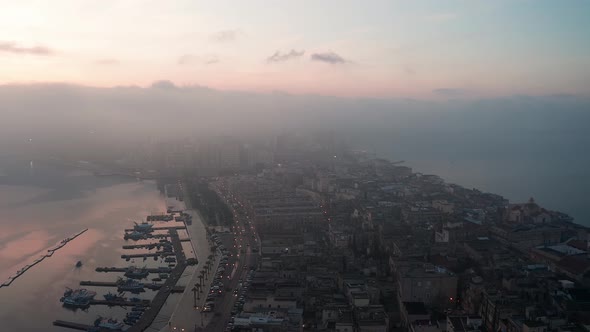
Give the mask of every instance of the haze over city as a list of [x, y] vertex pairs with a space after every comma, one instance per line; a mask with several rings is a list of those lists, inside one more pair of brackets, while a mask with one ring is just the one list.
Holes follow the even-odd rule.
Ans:
[[316, 332], [587, 332], [590, 325], [590, 153], [590, 1], [474, 0], [328, 0], [272, 1], [108, 0], [0, 1], [0, 331], [135, 331]]

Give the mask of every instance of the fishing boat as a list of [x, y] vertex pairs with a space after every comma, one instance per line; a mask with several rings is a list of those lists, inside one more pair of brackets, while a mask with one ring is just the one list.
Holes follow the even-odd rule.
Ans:
[[78, 289], [74, 290], [67, 288], [64, 294], [60, 300], [64, 306], [68, 307], [77, 308], [87, 308], [90, 304], [90, 300], [92, 300], [96, 294], [96, 292], [85, 289]]
[[110, 292], [108, 293], [103, 295], [105, 299], [105, 300], [110, 301], [125, 301], [126, 299], [124, 296], [115, 294]]
[[134, 266], [130, 266], [126, 271], [124, 275], [129, 278], [136, 279], [141, 279], [146, 278], [149, 274], [148, 270], [145, 267], [140, 269]]
[[104, 329], [117, 331], [118, 330], [122, 330], [124, 326], [124, 323], [118, 321], [118, 320], [111, 318], [107, 318], [99, 317], [94, 321], [94, 326], [97, 327]]
[[143, 222], [139, 224], [135, 222], [134, 228], [134, 232], [135, 231], [143, 233], [148, 233], [153, 231], [153, 224], [151, 224], [147, 222]]
[[144, 286], [143, 284], [136, 281], [137, 280], [130, 279], [122, 280], [124, 279], [119, 279], [118, 284], [118, 291], [120, 292], [125, 291], [129, 291], [135, 293], [144, 291]]

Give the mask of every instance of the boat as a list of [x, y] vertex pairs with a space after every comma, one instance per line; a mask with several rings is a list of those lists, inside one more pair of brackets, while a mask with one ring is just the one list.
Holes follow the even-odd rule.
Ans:
[[74, 298], [66, 298], [61, 302], [63, 302], [63, 306], [67, 307], [76, 308], [86, 308], [90, 306], [90, 300], [88, 299]]
[[80, 261], [79, 260], [76, 264], [77, 269], [78, 268], [82, 266], [82, 262]]
[[96, 292], [85, 289], [79, 289], [73, 290], [68, 288], [64, 293], [63, 297], [60, 300], [64, 306], [78, 308], [84, 308], [90, 306], [90, 300], [92, 300], [96, 294]]
[[62, 299], [62, 303], [65, 298], [76, 298], [89, 299], [93, 299], [95, 295], [96, 297], [96, 292], [87, 290], [83, 288], [74, 290], [67, 288], [63, 295]]
[[146, 278], [149, 274], [149, 272], [145, 267], [140, 269], [134, 266], [130, 266], [127, 270], [124, 275], [129, 278], [136, 279], [141, 279]]
[[136, 240], [147, 239], [147, 235], [144, 233], [136, 231], [132, 231], [134, 232], [128, 233], [127, 232], [124, 234], [124, 238], [125, 240], [129, 239]]
[[124, 301], [127, 299], [123, 296], [119, 295], [109, 292], [109, 293], [103, 295], [105, 299], [105, 300], [110, 301]]
[[134, 231], [136, 231], [144, 233], [148, 233], [153, 231], [153, 224], [147, 223], [149, 222], [143, 222], [139, 224], [135, 222], [134, 229]]
[[126, 314], [126, 317], [131, 318], [137, 318], [141, 316], [142, 314], [143, 316], [143, 312], [137, 311], [131, 311]]
[[118, 291], [120, 292], [124, 291], [139, 292], [144, 291], [144, 286], [143, 284], [136, 281], [137, 280], [130, 279], [122, 280], [124, 279], [119, 279], [118, 284]]
[[104, 329], [117, 331], [118, 330], [122, 330], [124, 326], [124, 323], [118, 321], [118, 320], [111, 318], [106, 318], [100, 317], [95, 320], [94, 325], [96, 327], [98, 327]]
[[137, 319], [129, 317], [127, 317], [123, 319], [123, 321], [126, 325], [130, 325], [130, 326], [134, 325], [137, 321]]

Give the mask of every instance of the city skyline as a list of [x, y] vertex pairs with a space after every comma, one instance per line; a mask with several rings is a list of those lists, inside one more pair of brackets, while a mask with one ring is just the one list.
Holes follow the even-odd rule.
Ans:
[[585, 17], [590, 5], [583, 1], [560, 2], [542, 1], [368, 1], [279, 1], [269, 4], [262, 1], [234, 2], [179, 1], [174, 3], [154, 1], [57, 1], [49, 3], [21, 1], [4, 4], [0, 17], [0, 84], [63, 83], [102, 87], [121, 86], [148, 86], [159, 80], [169, 80], [178, 86], [197, 85], [222, 90], [261, 92], [281, 91], [293, 94], [313, 94], [358, 97], [438, 99], [483, 98], [511, 95], [589, 94], [590, 81], [587, 35], [588, 25]]

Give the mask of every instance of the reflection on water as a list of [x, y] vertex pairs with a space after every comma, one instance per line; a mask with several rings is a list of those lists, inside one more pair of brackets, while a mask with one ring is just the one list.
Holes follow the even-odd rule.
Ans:
[[[152, 259], [127, 262], [119, 258], [123, 251], [120, 247], [126, 242], [122, 239], [123, 229], [132, 226], [131, 220], [138, 220], [153, 212], [165, 210], [165, 203], [153, 182], [139, 182], [127, 178], [95, 177], [88, 173], [35, 163], [34, 172], [30, 172], [30, 161], [15, 162], [2, 160], [0, 167], [6, 176], [0, 177], [0, 283], [25, 265], [45, 254], [47, 249], [64, 239], [88, 227], [88, 231], [24, 274], [9, 287], [0, 289], [0, 320], [4, 331], [63, 331], [65, 329], [51, 326], [52, 320], [59, 319], [90, 323], [99, 315], [123, 318], [126, 309], [120, 307], [92, 306], [86, 311], [74, 311], [63, 309], [59, 300], [66, 287], [76, 288], [81, 280], [114, 281], [120, 273], [99, 273], [94, 270], [99, 266], [124, 266], [133, 263], [139, 266], [157, 267], [164, 263]], [[104, 294], [116, 290], [106, 287], [85, 287], [97, 292], [96, 299], [102, 299]], [[155, 292], [147, 290], [136, 297], [151, 298]], [[83, 264], [79, 269], [74, 265], [80, 260]]]

